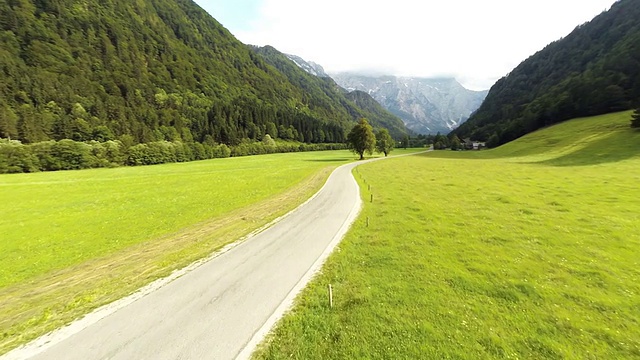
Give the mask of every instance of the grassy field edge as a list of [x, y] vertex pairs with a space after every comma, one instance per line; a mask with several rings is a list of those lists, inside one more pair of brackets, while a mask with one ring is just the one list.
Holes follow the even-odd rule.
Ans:
[[4, 329], [0, 337], [0, 355], [14, 348], [62, 326], [104, 305], [129, 295], [150, 282], [167, 276], [172, 272], [210, 255], [223, 247], [244, 237], [294, 209], [318, 191], [336, 166], [327, 166], [287, 191], [250, 206], [245, 207], [209, 221], [205, 221], [175, 233], [129, 247], [114, 254], [92, 260], [3, 289], [0, 294], [0, 328]]

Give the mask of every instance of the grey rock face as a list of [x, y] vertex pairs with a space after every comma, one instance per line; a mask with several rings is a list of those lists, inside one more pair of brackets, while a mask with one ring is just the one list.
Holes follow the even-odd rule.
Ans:
[[385, 108], [402, 119], [408, 128], [418, 133], [427, 134], [434, 134], [438, 132], [445, 134], [452, 130], [462, 123], [479, 107], [489, 91], [473, 91], [465, 88], [453, 78], [422, 78], [383, 76], [376, 77], [347, 73], [331, 74], [331, 76], [338, 84], [349, 91], [360, 90], [368, 93]]
[[308, 73], [315, 76], [322, 77], [330, 77], [320, 65], [311, 61], [307, 61], [295, 55], [285, 54], [288, 58], [294, 62], [299, 67], [304, 70]]

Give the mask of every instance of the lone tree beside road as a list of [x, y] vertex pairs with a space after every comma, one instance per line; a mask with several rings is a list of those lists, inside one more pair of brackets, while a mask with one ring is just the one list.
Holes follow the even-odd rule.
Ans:
[[387, 129], [380, 129], [376, 135], [376, 150], [380, 153], [384, 153], [385, 157], [391, 152], [394, 147], [395, 142], [392, 138]]
[[352, 151], [360, 156], [360, 160], [364, 160], [364, 153], [371, 155], [375, 149], [376, 139], [371, 126], [365, 118], [361, 118], [359, 123], [355, 125], [347, 136], [347, 147]]

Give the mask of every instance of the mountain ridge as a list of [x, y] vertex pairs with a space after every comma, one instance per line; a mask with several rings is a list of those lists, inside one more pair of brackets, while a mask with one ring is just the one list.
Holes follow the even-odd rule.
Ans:
[[[384, 108], [402, 120], [407, 128], [413, 132], [426, 134], [447, 133], [464, 121], [479, 107], [489, 90], [479, 91], [467, 89], [453, 78], [438, 78], [398, 77], [390, 75], [376, 75], [345, 72], [339, 73], [326, 73], [320, 65], [295, 55], [287, 55], [297, 66], [312, 75], [323, 77], [330, 77], [347, 92], [362, 91], [368, 94]], [[410, 90], [408, 83], [412, 84]]]
[[488, 91], [475, 91], [466, 89], [456, 80], [452, 78], [431, 78], [384, 76], [370, 76], [351, 73], [330, 74], [338, 84], [348, 90], [357, 89], [368, 93], [389, 111], [403, 119], [408, 128], [419, 133], [432, 134], [439, 132], [448, 133], [469, 117], [481, 104]]
[[591, 116], [629, 109], [640, 100], [640, 21], [640, 0], [618, 0], [607, 10], [590, 21], [577, 27], [568, 35], [548, 45], [525, 60], [493, 85], [484, 103], [469, 119], [452, 133], [461, 138], [470, 137], [480, 140], [490, 140], [494, 144], [504, 144], [532, 131], [572, 118]]
[[372, 126], [387, 128], [394, 138], [400, 139], [407, 134], [407, 129], [401, 119], [386, 110], [372, 98], [368, 95], [345, 93], [341, 87], [330, 77], [316, 75], [324, 72], [320, 66], [315, 67], [298, 57], [282, 53], [271, 46], [260, 47], [256, 46], [250, 46], [255, 52], [263, 57], [265, 61], [274, 67], [288, 78], [290, 82], [316, 95], [317, 100], [308, 104], [311, 108], [321, 105], [329, 98], [337, 100], [354, 121], [363, 118], [367, 118]]
[[308, 73], [315, 76], [323, 78], [329, 77], [331, 76], [327, 74], [322, 66], [312, 61], [307, 61], [300, 57], [296, 55], [288, 54], [283, 54], [287, 57], [292, 61], [299, 67]]

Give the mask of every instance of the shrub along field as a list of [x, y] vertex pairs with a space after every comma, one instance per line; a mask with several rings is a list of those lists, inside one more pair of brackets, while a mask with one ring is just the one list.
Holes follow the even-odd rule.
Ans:
[[[629, 129], [629, 112], [591, 118], [573, 120], [533, 133], [495, 150], [476, 152], [442, 151], [361, 165], [356, 171], [366, 203], [359, 219], [320, 273], [298, 299], [294, 308], [279, 324], [254, 357], [271, 359], [424, 358], [630, 359], [640, 357], [640, 206], [638, 186], [640, 177], [640, 132]], [[328, 306], [327, 285], [333, 285], [334, 308]]]
[[73, 170], [95, 168], [111, 168], [125, 165], [130, 166], [150, 165], [242, 156], [309, 151], [340, 150], [345, 149], [345, 144], [311, 144], [280, 140], [275, 141], [265, 134], [265, 139], [259, 142], [246, 140], [232, 147], [222, 144], [213, 145], [194, 142], [166, 141], [159, 141], [132, 145], [132, 139], [125, 137], [126, 142], [118, 140], [84, 142], [67, 139], [56, 141], [51, 140], [29, 144], [24, 144], [19, 141], [0, 138], [0, 174], [66, 170]]
[[332, 169], [338, 165], [356, 159], [347, 150], [268, 155], [149, 166], [23, 174], [0, 175], [0, 338], [0, 353], [47, 331], [57, 327], [98, 306], [125, 296], [145, 284], [195, 260], [209, 255], [214, 250], [245, 235], [295, 207], [319, 189]]

